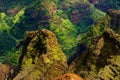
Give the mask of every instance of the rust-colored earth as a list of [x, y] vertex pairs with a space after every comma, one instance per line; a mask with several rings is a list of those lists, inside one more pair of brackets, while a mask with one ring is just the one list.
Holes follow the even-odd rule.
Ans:
[[10, 67], [1, 63], [0, 64], [0, 80], [5, 80], [6, 74], [7, 76], [10, 70]]
[[84, 80], [82, 78], [75, 74], [72, 74], [68, 73], [66, 74], [65, 74], [61, 76], [54, 79], [55, 80]]

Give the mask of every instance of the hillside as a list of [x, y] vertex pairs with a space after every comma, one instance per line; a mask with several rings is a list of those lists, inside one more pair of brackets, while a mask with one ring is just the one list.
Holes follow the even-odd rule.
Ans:
[[2, 77], [1, 79], [5, 78], [13, 80], [37, 80], [41, 79], [42, 80], [63, 79], [67, 76], [70, 78], [91, 80], [93, 79], [97, 80], [102, 79], [109, 80], [109, 79], [113, 80], [114, 78], [119, 79], [119, 65], [118, 60], [119, 62], [119, 53], [120, 47], [119, 43], [120, 25], [120, 1], [118, 0], [60, 0], [28, 0], [30, 1], [24, 0], [1, 0], [0, 3], [0, 62], [4, 65], [9, 65], [10, 69], [6, 74], [1, 73]]
[[[45, 1], [33, 1], [31, 0], [30, 2], [24, 1], [20, 1], [18, 4], [17, 1], [13, 2], [11, 2], [7, 1], [10, 3], [9, 6], [5, 1], [2, 7], [4, 7], [1, 13], [0, 14], [1, 15], [0, 22], [1, 22], [0, 27], [0, 34], [1, 38], [0, 43], [0, 49], [1, 61], [4, 62], [12, 61], [12, 63], [16, 64], [17, 63], [12, 60], [18, 55], [13, 55], [11, 54], [16, 53], [16, 49], [17, 51], [20, 46], [19, 46], [21, 43], [27, 31], [38, 30], [36, 29], [43, 28], [48, 29], [54, 32], [56, 35], [62, 48], [62, 49], [66, 54], [66, 55], [70, 56], [76, 52], [71, 50], [76, 50], [76, 46], [78, 42], [78, 38], [79, 34], [82, 34], [86, 32], [89, 28], [95, 21], [98, 18], [105, 15], [106, 14], [98, 10], [91, 4], [82, 2], [77, 0], [72, 2], [72, 5], [70, 2], [62, 1], [64, 2], [51, 0]], [[97, 12], [99, 14], [95, 14], [93, 11]], [[6, 61], [6, 57], [10, 58], [8, 59], [7, 60], [9, 61]], [[9, 7], [10, 5], [12, 6], [10, 7]]]
[[111, 29], [107, 28], [103, 34], [103, 35], [97, 38], [93, 39], [87, 50], [73, 61], [73, 63], [69, 66], [71, 66], [70, 69], [72, 69], [74, 73], [81, 75], [85, 80], [97, 80], [101, 79], [106, 80], [112, 80], [117, 79], [119, 80], [120, 78], [119, 72], [120, 68], [119, 59], [120, 61], [120, 35], [117, 35], [119, 34], [113, 32]]

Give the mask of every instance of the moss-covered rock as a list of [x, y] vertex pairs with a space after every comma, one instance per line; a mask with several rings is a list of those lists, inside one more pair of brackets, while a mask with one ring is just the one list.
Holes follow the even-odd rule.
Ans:
[[[15, 76], [13, 80], [22, 80], [20, 79], [25, 80], [52, 80], [52, 79], [65, 73], [67, 67], [66, 58], [59, 45], [55, 36], [51, 31], [43, 29], [44, 30], [40, 30], [35, 32], [30, 32], [26, 38], [24, 42], [23, 48], [22, 52], [23, 51], [19, 60], [19, 64], [20, 68], [18, 68], [18, 73], [13, 72], [15, 73], [13, 75]], [[16, 76], [14, 75], [17, 74]]]
[[119, 59], [120, 55], [120, 35], [119, 35], [114, 32], [109, 28], [107, 28], [101, 37], [97, 38], [94, 39], [89, 46], [87, 51], [86, 51], [82, 54], [81, 54], [79, 58], [78, 58], [70, 65], [72, 70], [73, 70], [73, 72], [80, 75], [86, 80], [98, 80], [102, 79], [105, 80], [113, 80], [117, 79], [119, 80], [120, 78], [120, 66], [119, 62], [120, 58]]

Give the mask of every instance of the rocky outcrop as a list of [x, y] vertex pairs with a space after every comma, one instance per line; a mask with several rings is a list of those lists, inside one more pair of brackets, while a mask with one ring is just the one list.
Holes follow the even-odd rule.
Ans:
[[[60, 76], [65, 73], [67, 66], [66, 58], [59, 45], [55, 36], [51, 31], [43, 29], [44, 30], [35, 31], [37, 32], [32, 32], [28, 33], [28, 35], [25, 40], [23, 46], [23, 48], [21, 56], [19, 60], [19, 65], [17, 66], [19, 66], [17, 71], [14, 71], [13, 76], [14, 77], [13, 80], [51, 80], [55, 78], [56, 77]], [[19, 73], [16, 73], [17, 72]]]
[[53, 79], [56, 80], [84, 80], [82, 78], [75, 74], [72, 74], [68, 73], [66, 74], [65, 74], [60, 77]]
[[120, 78], [119, 73], [120, 75], [120, 62], [119, 64], [120, 58], [120, 35], [117, 34], [112, 31], [111, 29], [107, 28], [101, 37], [97, 38], [94, 39], [88, 48], [88, 50], [82, 54], [81, 54], [79, 58], [78, 58], [71, 64], [71, 68], [69, 69], [72, 69], [76, 74], [80, 75], [86, 80], [101, 80], [99, 79], [108, 80], [113, 80], [117, 79], [119, 80]]

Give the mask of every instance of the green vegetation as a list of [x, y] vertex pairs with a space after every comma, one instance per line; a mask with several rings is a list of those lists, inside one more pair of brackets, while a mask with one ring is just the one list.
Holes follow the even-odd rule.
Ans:
[[15, 38], [11, 33], [12, 27], [14, 27], [14, 25], [20, 21], [19, 17], [23, 15], [23, 13], [21, 13], [21, 11], [23, 11], [22, 9], [18, 14], [14, 16], [10, 16], [5, 13], [0, 13], [0, 17], [1, 15], [0, 20], [0, 56], [1, 54], [0, 58], [0, 62], [2, 62], [7, 63], [13, 65], [11, 64], [15, 65], [16, 64], [18, 60], [17, 61], [18, 57], [17, 58], [18, 54], [16, 54], [16, 53], [15, 51], [14, 53], [16, 44], [18, 41], [19, 40]]
[[90, 4], [91, 15], [88, 17], [92, 17], [91, 18], [95, 20], [93, 21], [95, 21], [101, 17], [103, 17], [107, 14], [103, 12], [94, 7], [94, 5], [92, 4]]
[[6, 20], [5, 20], [7, 16], [6, 15], [5, 13], [0, 13], [0, 31], [8, 30], [10, 28], [6, 22]]
[[110, 17], [107, 15], [104, 17], [99, 18], [96, 22], [97, 23], [93, 25], [88, 32], [81, 36], [81, 40], [79, 41], [81, 41], [86, 44], [87, 44], [91, 43], [92, 39], [97, 38], [95, 37], [99, 37], [103, 34], [107, 27], [109, 27], [110, 23], [109, 24], [110, 20]]
[[6, 64], [8, 64], [12, 66], [18, 66], [15, 64], [18, 64], [18, 60], [20, 59], [18, 59], [21, 53], [22, 49], [20, 48], [19, 50], [15, 52], [12, 50], [10, 50], [3, 53], [5, 54], [0, 55], [0, 62], [2, 62]]
[[[90, 42], [92, 36], [93, 37], [98, 36], [99, 34], [101, 35], [104, 30], [103, 26], [105, 24], [93, 25], [95, 27], [91, 27], [94, 22], [100, 17], [105, 15], [105, 13], [101, 11], [96, 8], [86, 0], [81, 1], [77, 0], [61, 0], [63, 1], [57, 0], [28, 0], [30, 1], [20, 0], [18, 3], [17, 0], [12, 1], [12, 2], [7, 0], [2, 2], [3, 3], [3, 7], [0, 7], [0, 11], [1, 9], [2, 13], [0, 13], [0, 54], [2, 57], [9, 54], [13, 55], [13, 57], [17, 56], [16, 52], [14, 52], [15, 50], [16, 44], [19, 44], [21, 40], [23, 40], [26, 31], [30, 31], [37, 30], [40, 28], [43, 28], [48, 29], [55, 33], [55, 34], [57, 37], [60, 44], [60, 46], [66, 55], [69, 57], [76, 52], [76, 48], [80, 38], [86, 43]], [[86, 5], [90, 6], [90, 11], [86, 9]], [[11, 58], [13, 59], [12, 61], [14, 64], [14, 59], [16, 60], [15, 58]], [[0, 59], [0, 61], [5, 62], [4, 60]], [[86, 36], [89, 34], [90, 34], [90, 36]], [[78, 18], [80, 15], [80, 19]], [[73, 15], [76, 14], [77, 16]], [[1, 0], [0, 2], [1, 4]]]
[[[58, 24], [53, 23], [50, 25], [50, 29], [54, 32], [56, 33], [54, 34], [56, 34], [60, 44], [61, 44], [61, 46], [64, 52], [68, 55], [70, 55], [70, 54], [69, 50], [76, 46], [77, 44], [77, 32], [75, 26], [67, 19], [61, 19], [61, 21], [58, 21]], [[57, 20], [59, 20], [58, 18]]]
[[21, 19], [21, 17], [23, 17], [25, 9], [25, 8], [21, 9], [14, 17], [14, 21], [13, 22], [14, 24], [19, 23], [19, 22]]
[[[48, 80], [46, 79], [50, 79], [52, 80], [53, 78], [58, 76], [64, 73], [67, 67], [67, 63], [66, 60], [67, 62], [65, 55], [62, 51], [59, 45], [55, 36], [51, 31], [43, 29], [44, 30], [40, 30], [39, 29], [38, 34], [36, 34], [34, 38], [28, 43], [28, 47], [27, 45], [26, 48], [24, 44], [23, 52], [24, 50], [27, 51], [22, 53], [23, 60], [20, 61], [22, 61], [20, 65], [21, 65], [20, 73], [15, 77], [15, 80], [24, 79], [24, 78], [27, 79], [31, 78], [29, 79], [33, 80], [42, 79], [42, 80], [44, 79]], [[26, 39], [25, 42], [28, 42], [28, 39]], [[30, 35], [26, 38], [30, 38], [28, 37], [32, 35]], [[39, 44], [40, 44], [39, 46], [35, 46]], [[44, 45], [44, 49], [42, 49], [43, 47]], [[41, 41], [41, 43], [38, 42]], [[44, 76], [46, 77], [43, 77]]]

